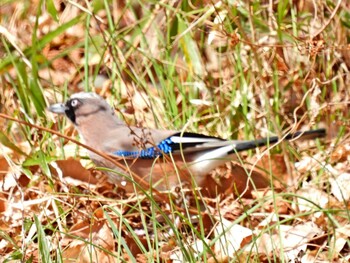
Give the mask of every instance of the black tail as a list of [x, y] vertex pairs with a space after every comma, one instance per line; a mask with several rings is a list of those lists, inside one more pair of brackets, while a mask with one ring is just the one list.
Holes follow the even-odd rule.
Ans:
[[[234, 150], [230, 151], [229, 154], [236, 153], [234, 152], [239, 152], [267, 145], [271, 145], [278, 142], [280, 137], [274, 136], [270, 137], [256, 140], [242, 142], [237, 144], [237, 145]], [[324, 129], [315, 129], [317, 130], [302, 131], [298, 131], [292, 134], [288, 134], [284, 139], [284, 140], [299, 139], [308, 139], [308, 140], [326, 136], [326, 130]]]

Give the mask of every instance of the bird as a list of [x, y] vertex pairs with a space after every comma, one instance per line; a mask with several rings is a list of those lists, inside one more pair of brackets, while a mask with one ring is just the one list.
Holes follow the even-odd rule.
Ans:
[[[237, 153], [263, 146], [270, 146], [280, 141], [280, 137], [274, 136], [253, 140], [226, 140], [218, 137], [203, 135], [198, 133], [170, 130], [150, 129], [142, 127], [131, 126], [117, 116], [113, 108], [98, 94], [91, 92], [79, 92], [71, 95], [65, 102], [52, 104], [47, 108], [50, 112], [66, 116], [74, 125], [84, 143], [91, 148], [103, 153], [116, 159], [121, 165], [116, 166], [114, 162], [108, 160], [92, 151], [88, 151], [90, 159], [98, 166], [109, 168], [107, 175], [109, 181], [124, 186], [126, 178], [130, 180], [130, 175], [136, 175], [137, 180], [143, 180], [151, 187], [159, 191], [170, 190], [183, 184], [193, 184], [197, 187], [207, 187], [207, 178], [212, 170], [235, 158]], [[308, 131], [300, 131], [284, 136], [283, 140], [290, 140], [296, 138], [313, 139], [326, 136], [326, 130], [322, 128]]]

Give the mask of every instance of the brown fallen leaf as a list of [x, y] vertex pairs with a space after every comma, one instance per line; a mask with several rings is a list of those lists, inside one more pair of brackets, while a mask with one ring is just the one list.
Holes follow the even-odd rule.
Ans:
[[[235, 196], [242, 195], [242, 197], [248, 198], [252, 198], [252, 190], [257, 189], [264, 189], [270, 186], [269, 180], [262, 174], [255, 170], [246, 169], [239, 164], [235, 163], [229, 167], [229, 169], [224, 168], [220, 168], [214, 172], [221, 174], [218, 176], [215, 175], [215, 179], [211, 176], [207, 176], [206, 181], [206, 185], [208, 192], [209, 197], [214, 197], [220, 194], [230, 195], [232, 194]], [[222, 174], [227, 174], [223, 177]]]
[[339, 175], [335, 177], [337, 178], [330, 178], [331, 190], [332, 194], [336, 197], [338, 201], [342, 202], [347, 201], [350, 199], [350, 173], [342, 173]]
[[264, 254], [268, 256], [282, 248], [283, 250], [284, 260], [291, 262], [295, 262], [299, 257], [300, 253], [306, 252], [308, 244], [316, 237], [320, 236], [324, 234], [323, 230], [316, 225], [315, 223], [311, 222], [305, 222], [305, 223], [293, 226], [287, 225], [279, 225], [279, 231], [270, 235], [265, 233], [258, 237], [255, 242], [250, 244], [244, 248], [246, 252]]
[[296, 204], [293, 203], [293, 209], [303, 211], [301, 212], [311, 211], [317, 207], [325, 208], [329, 207], [330, 202], [334, 202], [334, 197], [330, 195], [323, 191], [322, 191], [313, 184], [308, 182], [303, 182], [302, 187], [296, 192], [297, 198], [298, 203]]
[[5, 210], [6, 212], [7, 203], [7, 199], [6, 199], [4, 194], [0, 193], [0, 213], [4, 212]]
[[119, 262], [116, 256], [111, 255], [115, 250], [115, 243], [112, 232], [105, 220], [97, 220], [94, 222], [90, 222], [86, 220], [76, 224], [70, 229], [69, 234], [75, 237], [79, 237], [80, 239], [76, 238], [72, 238], [68, 236], [65, 236], [62, 241], [62, 244], [66, 246], [62, 254], [64, 262], [77, 262], [81, 263], [94, 262]]
[[335, 234], [332, 238], [331, 241], [332, 243], [330, 244], [334, 244], [334, 248], [337, 253], [334, 253], [335, 257], [336, 256], [338, 257], [333, 260], [339, 259], [339, 254], [342, 250], [346, 248], [346, 244], [348, 243], [350, 235], [350, 225], [348, 224], [335, 230]]
[[135, 257], [143, 252], [141, 250], [138, 243], [141, 242], [143, 246], [147, 249], [148, 249], [148, 243], [146, 238], [142, 236], [138, 235], [137, 238], [138, 239], [136, 242], [135, 238], [128, 235], [125, 236], [125, 241], [131, 252], [134, 257]]
[[242, 226], [238, 224], [234, 224], [230, 221], [223, 218], [218, 218], [218, 222], [214, 229], [214, 235], [219, 239], [214, 243], [214, 248], [215, 254], [221, 257], [226, 257], [234, 258], [238, 250], [239, 250], [246, 245], [252, 240], [253, 232], [252, 230]]
[[272, 173], [274, 177], [282, 178], [286, 178], [288, 177], [287, 172], [287, 168], [283, 154], [274, 154], [270, 156], [268, 155], [264, 155], [261, 157], [256, 165], [257, 167], [261, 167], [263, 169]]
[[[86, 169], [84, 168], [78, 160], [71, 158], [66, 159], [68, 160], [60, 160], [56, 161], [57, 166], [58, 166], [61, 171], [60, 172], [62, 173], [62, 177], [70, 177], [74, 179], [80, 180], [80, 181], [89, 183], [93, 184], [97, 184], [97, 179]], [[56, 171], [52, 169], [53, 170], [57, 175], [57, 171]]]
[[0, 180], [2, 180], [4, 176], [5, 176], [9, 169], [9, 165], [5, 158], [4, 157], [0, 157]]

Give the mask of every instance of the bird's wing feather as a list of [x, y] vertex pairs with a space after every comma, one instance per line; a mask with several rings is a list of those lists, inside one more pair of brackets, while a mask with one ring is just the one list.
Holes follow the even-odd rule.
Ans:
[[[220, 138], [193, 133], [185, 132], [186, 133], [177, 132], [164, 139], [156, 141], [153, 146], [143, 148], [131, 151], [125, 150], [118, 150], [113, 152], [114, 155], [130, 158], [141, 158], [150, 159], [169, 154], [187, 153], [196, 153], [202, 151], [204, 155], [201, 158], [208, 158], [211, 156], [215, 157], [215, 155], [220, 156], [228, 155], [266, 145], [275, 143], [279, 141], [278, 136], [273, 136], [256, 140], [242, 141], [232, 140], [234, 141], [225, 140]], [[283, 139], [290, 140], [299, 137], [308, 138], [321, 137], [325, 135], [325, 129], [318, 129], [320, 130], [315, 130], [290, 134]], [[162, 131], [152, 131], [158, 138], [164, 138]]]
[[135, 150], [131, 151], [127, 150], [118, 150], [113, 152], [114, 155], [121, 156], [128, 158], [153, 158], [169, 154], [184, 153], [188, 153], [202, 151], [220, 147], [228, 145], [233, 143], [232, 141], [228, 141], [215, 137], [192, 133], [184, 132], [186, 133], [176, 132], [174, 134], [154, 143], [156, 145], [149, 147]]

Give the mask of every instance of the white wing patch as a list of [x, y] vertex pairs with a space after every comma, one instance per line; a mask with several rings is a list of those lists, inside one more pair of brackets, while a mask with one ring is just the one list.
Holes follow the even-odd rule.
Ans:
[[175, 143], [198, 143], [215, 142], [220, 142], [223, 140], [212, 138], [205, 138], [187, 137], [183, 137], [174, 136], [170, 137], [171, 141]]
[[227, 157], [227, 153], [234, 149], [236, 146], [235, 144], [231, 144], [231, 145], [226, 146], [218, 148], [219, 149], [212, 150], [199, 156], [196, 160], [195, 162], [197, 163], [210, 160], [224, 158], [222, 157]]
[[[235, 154], [232, 154], [228, 155], [227, 153], [233, 150], [236, 146], [236, 144], [232, 144], [225, 146], [221, 147], [214, 150], [210, 150], [203, 154], [198, 154], [198, 156], [189, 166], [192, 172], [197, 175], [206, 175], [207, 173], [215, 168], [220, 165], [225, 163], [235, 156]], [[199, 176], [199, 178], [205, 178], [200, 176]]]

